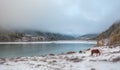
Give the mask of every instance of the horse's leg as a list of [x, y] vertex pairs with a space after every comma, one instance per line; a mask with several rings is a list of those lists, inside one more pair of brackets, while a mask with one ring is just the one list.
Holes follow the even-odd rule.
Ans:
[[91, 56], [93, 56], [93, 52], [91, 52]]
[[100, 51], [99, 53], [99, 57], [101, 55]]

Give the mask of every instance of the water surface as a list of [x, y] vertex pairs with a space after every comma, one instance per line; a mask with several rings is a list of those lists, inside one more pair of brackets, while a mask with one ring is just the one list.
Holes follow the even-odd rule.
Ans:
[[29, 56], [37, 56], [41, 55], [56, 54], [65, 53], [71, 51], [79, 52], [81, 50], [87, 49], [93, 47], [94, 47], [95, 44], [88, 44], [74, 43], [75, 44], [70, 43], [72, 44], [68, 43], [70, 44], [66, 43], [68, 44], [62, 43], [64, 44], [60, 43], [62, 44], [48, 43], [50, 44], [0, 44], [0, 58], [9, 57], [14, 57]]

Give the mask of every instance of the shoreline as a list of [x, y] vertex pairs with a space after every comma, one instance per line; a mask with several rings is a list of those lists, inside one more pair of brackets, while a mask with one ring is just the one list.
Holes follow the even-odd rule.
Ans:
[[[76, 52], [71, 52], [64, 54], [60, 54], [58, 55], [52, 54], [44, 56], [40, 56], [24, 57], [8, 58], [1, 58], [0, 61], [0, 68], [1, 68], [0, 70], [40, 70], [38, 69], [43, 70], [118, 70], [120, 69], [119, 64], [120, 66], [120, 46], [114, 47], [115, 48], [110, 48], [107, 46], [103, 46], [101, 47], [95, 47], [91, 48], [88, 50], [84, 50], [78, 53]], [[102, 53], [100, 56], [91, 56], [90, 53], [91, 55], [90, 50], [92, 49], [100, 49]], [[108, 66], [110, 67], [105, 67]]]
[[0, 44], [78, 44], [76, 43], [80, 44], [78, 43], [83, 44], [94, 44], [98, 43], [94, 40], [85, 41], [81, 40], [70, 40], [72, 41], [68, 40], [61, 40], [57, 41], [46, 41], [32, 42], [0, 42]]

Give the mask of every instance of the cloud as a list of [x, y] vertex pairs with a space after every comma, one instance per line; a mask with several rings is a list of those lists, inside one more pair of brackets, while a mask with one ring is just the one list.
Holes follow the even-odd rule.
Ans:
[[91, 33], [95, 33], [100, 32], [106, 29], [114, 22], [120, 19], [120, 13], [119, 15], [120, 9], [120, 1], [118, 0], [79, 0], [0, 0], [0, 26], [7, 28], [9, 27], [11, 29], [32, 29], [36, 30], [54, 32], [68, 34], [78, 34], [78, 35], [82, 34]]

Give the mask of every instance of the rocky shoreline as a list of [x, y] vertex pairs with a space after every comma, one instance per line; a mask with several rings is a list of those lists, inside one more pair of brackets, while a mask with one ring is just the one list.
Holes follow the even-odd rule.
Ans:
[[[45, 56], [40, 56], [28, 57], [24, 57], [8, 58], [0, 58], [0, 70], [40, 70], [38, 69], [43, 70], [119, 70], [120, 68], [118, 65], [120, 65], [120, 46], [119, 46], [112, 48], [107, 47], [109, 46], [104, 46], [102, 47], [97, 47], [91, 48], [87, 50], [81, 51], [79, 53], [73, 52], [69, 52], [65, 54], [60, 54], [58, 55], [52, 54]], [[91, 50], [94, 49], [99, 49], [101, 51], [101, 55], [99, 56], [91, 56]], [[110, 65], [112, 67], [107, 67], [106, 69], [106, 65]], [[97, 66], [95, 65], [98, 64]]]

